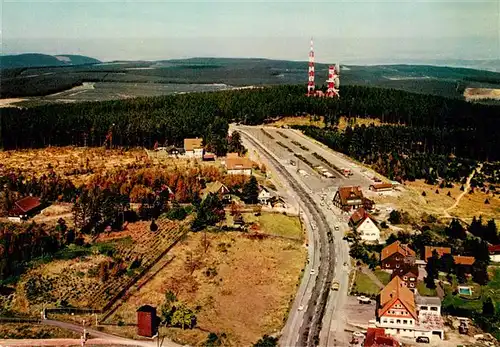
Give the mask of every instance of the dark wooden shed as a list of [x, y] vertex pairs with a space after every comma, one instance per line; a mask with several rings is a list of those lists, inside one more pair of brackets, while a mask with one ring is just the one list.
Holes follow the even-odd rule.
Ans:
[[137, 331], [138, 335], [147, 337], [151, 337], [155, 335], [157, 330], [156, 323], [156, 308], [149, 305], [144, 305], [137, 309]]

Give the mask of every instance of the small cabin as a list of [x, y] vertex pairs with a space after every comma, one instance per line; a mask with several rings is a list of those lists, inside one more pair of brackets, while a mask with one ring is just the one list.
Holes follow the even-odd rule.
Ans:
[[34, 215], [39, 212], [42, 204], [39, 197], [28, 196], [15, 202], [13, 207], [8, 213], [8, 218], [10, 221], [21, 222], [22, 220], [26, 220]]
[[137, 334], [140, 336], [149, 337], [153, 337], [156, 333], [157, 328], [156, 325], [156, 308], [149, 305], [143, 305], [137, 309]]

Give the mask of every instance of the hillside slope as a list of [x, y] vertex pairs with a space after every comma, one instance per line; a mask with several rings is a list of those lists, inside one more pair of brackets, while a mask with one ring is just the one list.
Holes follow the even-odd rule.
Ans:
[[90, 57], [78, 55], [61, 55], [55, 56], [36, 53], [26, 53], [28, 54], [10, 55], [0, 56], [0, 68], [4, 69], [15, 68], [42, 67], [52, 67], [72, 65], [79, 65], [100, 63], [100, 61]]

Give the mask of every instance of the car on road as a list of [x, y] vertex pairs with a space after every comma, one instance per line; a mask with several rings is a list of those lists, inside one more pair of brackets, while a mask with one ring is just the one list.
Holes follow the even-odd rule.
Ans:
[[336, 281], [335, 280], [332, 284], [331, 288], [333, 289], [331, 290], [338, 291], [339, 289], [339, 283]]
[[298, 311], [302, 311], [304, 308], [303, 304], [302, 306], [301, 304], [298, 308]]
[[295, 166], [296, 166], [296, 164], [294, 160], [290, 160], [290, 165]]
[[310, 274], [313, 275], [315, 274], [315, 270], [313, 269], [311, 269]]
[[339, 227], [337, 224], [335, 227], [336, 232], [337, 231], [339, 231]]

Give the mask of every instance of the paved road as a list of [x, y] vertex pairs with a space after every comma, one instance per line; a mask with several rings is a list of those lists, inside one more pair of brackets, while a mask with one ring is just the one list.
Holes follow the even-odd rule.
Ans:
[[[333, 162], [333, 155], [313, 142], [290, 130], [284, 129], [278, 130], [286, 136], [280, 135], [275, 128], [265, 128], [267, 135], [258, 127], [248, 127], [240, 126], [235, 128], [267, 159], [271, 170], [278, 173], [281, 179], [287, 181], [288, 186], [296, 195], [296, 199], [302, 207], [305, 219], [310, 222], [312, 231], [309, 244], [309, 263], [286, 324], [283, 329], [280, 344], [284, 346], [337, 346], [347, 344], [349, 339], [344, 332], [345, 319], [342, 308], [347, 296], [348, 282], [348, 267], [343, 264], [349, 264], [348, 245], [342, 239], [343, 231], [349, 227], [343, 222], [345, 217], [338, 211], [335, 215], [331, 203], [332, 194], [339, 185], [357, 184], [362, 183], [365, 188], [372, 182], [360, 172], [355, 172], [354, 177], [330, 179], [324, 178], [303, 163], [303, 168], [310, 174], [305, 177], [297, 173], [298, 168], [289, 164], [290, 159], [295, 158], [287, 149], [277, 143], [278, 141], [305, 157], [314, 164], [316, 159], [310, 156], [314, 151]], [[330, 291], [332, 280], [339, 281], [340, 291]], [[290, 141], [296, 141], [309, 149], [308, 152]], [[346, 163], [342, 160], [341, 164], [334, 164], [353, 168], [352, 164]], [[309, 272], [314, 269], [314, 276]], [[298, 309], [303, 305], [303, 310]]]

